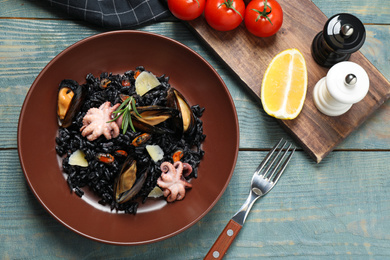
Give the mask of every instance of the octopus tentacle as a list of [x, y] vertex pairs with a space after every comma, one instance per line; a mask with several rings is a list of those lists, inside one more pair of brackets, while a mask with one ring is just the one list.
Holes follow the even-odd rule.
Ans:
[[83, 119], [83, 125], [80, 129], [82, 136], [87, 137], [87, 139], [91, 141], [96, 140], [99, 136], [104, 135], [107, 140], [118, 137], [120, 133], [120, 129], [116, 122], [109, 122], [113, 116], [113, 112], [118, 108], [120, 104], [117, 104], [111, 107], [111, 103], [108, 101], [104, 103], [98, 108], [93, 108], [89, 109], [87, 113]]
[[168, 202], [172, 202], [176, 200], [182, 200], [185, 196], [186, 188], [190, 188], [193, 186], [186, 181], [182, 174], [183, 170], [183, 162], [179, 161], [172, 164], [168, 162], [163, 162], [160, 167], [162, 173], [160, 177], [158, 178], [157, 183], [163, 191], [164, 196], [166, 197]]
[[187, 177], [191, 174], [193, 170], [191, 165], [187, 163], [183, 163], [183, 171], [182, 175], [185, 177]]
[[160, 167], [160, 168], [163, 173], [167, 173], [175, 171], [175, 169], [174, 165], [170, 164], [172, 163], [167, 162], [163, 162]]

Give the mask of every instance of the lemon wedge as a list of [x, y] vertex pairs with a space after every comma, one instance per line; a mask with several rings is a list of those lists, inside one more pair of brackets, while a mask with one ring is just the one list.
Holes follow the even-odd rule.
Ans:
[[274, 57], [268, 66], [263, 78], [261, 90], [261, 99], [265, 112], [271, 116], [280, 119], [293, 119], [297, 117], [303, 108], [307, 90], [307, 70], [305, 60], [301, 52], [297, 49], [288, 49], [281, 52]]

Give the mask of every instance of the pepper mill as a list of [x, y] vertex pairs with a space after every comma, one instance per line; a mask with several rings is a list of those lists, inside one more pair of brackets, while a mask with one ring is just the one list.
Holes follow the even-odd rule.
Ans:
[[312, 56], [318, 64], [324, 67], [331, 67], [339, 62], [349, 60], [352, 53], [358, 51], [364, 43], [366, 35], [363, 23], [356, 17], [350, 14], [344, 13], [333, 15], [325, 24], [323, 31], [318, 33], [313, 40], [311, 47]]
[[365, 70], [359, 65], [353, 62], [348, 61], [344, 61], [335, 65], [328, 71], [327, 76], [319, 80], [315, 86], [313, 92], [314, 102], [318, 110], [329, 116], [338, 116], [343, 114], [349, 110], [352, 106], [354, 104], [362, 100], [367, 94], [369, 87], [369, 79]]

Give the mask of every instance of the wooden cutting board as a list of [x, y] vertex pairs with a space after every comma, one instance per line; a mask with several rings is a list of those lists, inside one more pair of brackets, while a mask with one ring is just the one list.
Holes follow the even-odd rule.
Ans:
[[381, 105], [390, 97], [390, 84], [387, 80], [359, 51], [352, 54], [350, 60], [360, 65], [367, 71], [370, 81], [370, 86], [368, 94], [363, 100], [356, 104], [346, 113], [337, 117], [329, 117], [318, 111], [313, 102], [313, 89], [316, 83], [327, 74], [328, 69], [318, 65], [311, 56], [311, 43], [316, 34], [323, 30], [324, 25], [328, 19], [310, 0], [278, 0], [284, 12], [284, 19], [282, 27], [276, 35], [266, 38], [259, 38], [252, 35], [246, 30], [243, 22], [237, 29], [227, 32], [219, 32], [207, 25], [203, 16], [187, 23], [206, 44], [212, 48], [215, 52], [232, 70], [253, 93], [256, 97], [260, 98], [260, 91], [263, 75], [269, 63], [276, 54], [288, 48], [298, 48], [303, 54], [307, 63], [308, 75], [308, 90], [303, 110], [295, 120], [278, 120], [281, 124], [313, 159], [318, 163], [352, 132], [359, 126]]

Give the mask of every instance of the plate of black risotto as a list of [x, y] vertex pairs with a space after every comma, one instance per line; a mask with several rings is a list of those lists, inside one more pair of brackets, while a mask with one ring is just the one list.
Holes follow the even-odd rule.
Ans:
[[21, 111], [18, 128], [18, 149], [21, 165], [28, 184], [38, 200], [49, 213], [62, 224], [82, 236], [101, 242], [118, 245], [133, 245], [151, 243], [171, 237], [187, 229], [207, 214], [223, 194], [232, 176], [238, 155], [239, 137], [238, 120], [233, 101], [225, 84], [213, 67], [198, 54], [186, 46], [170, 38], [156, 34], [138, 31], [114, 31], [91, 36], [72, 45], [55, 57], [39, 74], [28, 92]]

